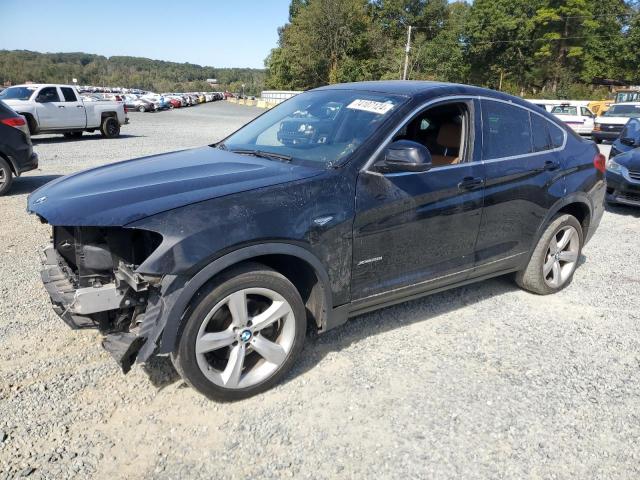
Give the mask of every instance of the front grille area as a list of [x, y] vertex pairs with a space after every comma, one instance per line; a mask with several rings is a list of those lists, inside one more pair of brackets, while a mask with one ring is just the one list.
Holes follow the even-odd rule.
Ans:
[[636, 180], [640, 180], [640, 171], [635, 171], [629, 170], [629, 177], [632, 179]]
[[619, 193], [618, 198], [629, 201], [633, 202], [640, 203], [640, 193], [623, 192]]
[[624, 125], [610, 124], [600, 124], [600, 130], [604, 132], [619, 132], [623, 130]]

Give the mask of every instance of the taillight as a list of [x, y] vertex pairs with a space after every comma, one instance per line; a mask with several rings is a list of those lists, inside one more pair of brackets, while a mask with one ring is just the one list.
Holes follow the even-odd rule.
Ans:
[[13, 127], [22, 127], [26, 125], [26, 120], [22, 117], [10, 117], [12, 118], [0, 119], [0, 123]]
[[605, 156], [601, 153], [597, 153], [599, 154], [596, 154], [593, 160], [594, 165], [597, 170], [603, 173], [605, 173], [606, 167], [606, 160]]

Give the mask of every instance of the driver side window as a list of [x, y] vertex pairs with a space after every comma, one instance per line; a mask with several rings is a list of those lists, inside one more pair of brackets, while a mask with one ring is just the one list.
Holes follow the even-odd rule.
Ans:
[[44, 87], [40, 92], [37, 97], [37, 101], [44, 103], [55, 102], [59, 102], [60, 100], [56, 87]]
[[408, 122], [398, 133], [393, 140], [410, 140], [424, 145], [431, 154], [433, 168], [458, 164], [464, 162], [466, 138], [466, 118], [468, 118], [468, 110], [465, 102], [457, 102], [431, 107], [420, 113]]

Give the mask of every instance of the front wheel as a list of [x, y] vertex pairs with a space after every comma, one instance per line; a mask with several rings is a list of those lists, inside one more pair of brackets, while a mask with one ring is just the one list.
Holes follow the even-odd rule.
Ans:
[[582, 227], [576, 218], [566, 213], [555, 216], [542, 235], [525, 269], [516, 274], [516, 281], [520, 287], [537, 294], [544, 295], [554, 293], [566, 287], [571, 282], [579, 260], [583, 243], [583, 234]]
[[172, 355], [172, 360], [180, 375], [194, 388], [211, 399], [228, 401], [246, 398], [271, 388], [284, 376], [294, 363], [303, 346], [306, 328], [306, 311], [299, 293], [293, 284], [281, 274], [261, 264], [247, 264], [225, 274], [206, 289], [199, 293], [185, 316], [185, 323], [177, 349]]
[[143, 113], [147, 111], [146, 107], [142, 105], [137, 108], [138, 112]]
[[103, 121], [101, 127], [101, 134], [106, 138], [114, 138], [120, 135], [120, 126], [118, 120], [114, 117], [106, 117]]

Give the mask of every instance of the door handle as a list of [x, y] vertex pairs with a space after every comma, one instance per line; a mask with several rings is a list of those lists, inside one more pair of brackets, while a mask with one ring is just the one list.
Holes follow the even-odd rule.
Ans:
[[65, 108], [65, 106], [63, 105], [58, 105], [58, 108]]
[[76, 108], [84, 108], [84, 106], [82, 105], [77, 105]]
[[545, 161], [542, 170], [545, 171], [552, 171], [557, 170], [560, 166], [559, 162], [555, 161]]
[[458, 183], [458, 188], [461, 190], [469, 190], [480, 187], [484, 184], [484, 180], [479, 177], [465, 177], [462, 181]]

